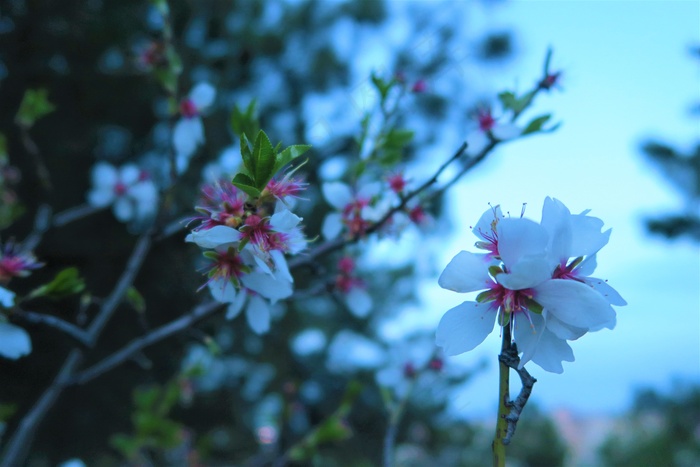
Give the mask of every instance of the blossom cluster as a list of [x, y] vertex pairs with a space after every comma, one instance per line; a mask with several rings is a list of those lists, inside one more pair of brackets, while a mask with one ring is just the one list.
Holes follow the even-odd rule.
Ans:
[[[31, 252], [22, 252], [14, 242], [9, 242], [0, 247], [0, 284], [6, 285], [12, 278], [28, 276], [33, 270], [43, 266]], [[24, 329], [8, 322], [4, 314], [0, 310], [0, 356], [11, 359], [16, 359], [30, 353], [32, 348], [30, 337]], [[0, 285], [0, 309], [12, 309], [15, 304], [15, 293]]]
[[301, 218], [294, 214], [288, 207], [306, 185], [291, 175], [279, 180], [271, 179], [259, 197], [252, 197], [224, 179], [205, 185], [201, 202], [197, 209], [201, 214], [193, 220], [200, 222], [187, 237], [186, 241], [195, 243], [206, 250], [204, 254], [211, 262], [206, 285], [215, 299], [228, 305], [227, 318], [232, 319], [245, 308], [248, 324], [256, 333], [263, 333], [269, 330], [272, 304], [291, 295], [293, 291], [293, 281], [284, 254], [294, 255], [305, 249], [307, 243], [300, 226]]
[[520, 367], [531, 360], [547, 371], [558, 373], [563, 371], [562, 361], [574, 361], [573, 353], [567, 341], [576, 340], [588, 332], [614, 328], [617, 316], [611, 305], [626, 305], [625, 300], [605, 281], [590, 276], [596, 268], [596, 254], [609, 240], [610, 230], [602, 231], [603, 222], [585, 212], [572, 215], [562, 202], [548, 197], [544, 203], [540, 224], [524, 217], [516, 218], [504, 216], [499, 206], [486, 211], [472, 231], [480, 239], [475, 245], [486, 253], [462, 251], [453, 258], [439, 278], [439, 285], [446, 289], [462, 293], [480, 291], [475, 301], [467, 301], [447, 311], [438, 325], [436, 341], [449, 356], [472, 350], [490, 334], [496, 320], [501, 327], [509, 326], [519, 351], [522, 352]]

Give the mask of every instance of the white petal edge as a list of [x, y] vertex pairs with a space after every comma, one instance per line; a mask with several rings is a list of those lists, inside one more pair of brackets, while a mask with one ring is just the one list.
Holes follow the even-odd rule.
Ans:
[[488, 305], [467, 301], [447, 311], [438, 324], [436, 335], [436, 345], [442, 347], [446, 355], [451, 356], [460, 354], [471, 350], [484, 341], [494, 328], [496, 313]]
[[0, 355], [6, 358], [15, 360], [30, 353], [32, 349], [30, 337], [24, 329], [9, 323], [0, 323]]
[[461, 251], [450, 261], [438, 279], [438, 283], [442, 288], [460, 293], [472, 292], [486, 289], [492, 286], [493, 282], [488, 273], [488, 265], [489, 261], [487, 256], [483, 254], [477, 254], [466, 251]]

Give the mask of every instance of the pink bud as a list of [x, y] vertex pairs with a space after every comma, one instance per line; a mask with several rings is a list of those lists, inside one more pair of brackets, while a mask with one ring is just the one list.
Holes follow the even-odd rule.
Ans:
[[427, 91], [427, 84], [425, 80], [421, 79], [419, 79], [419, 80], [415, 82], [411, 89], [411, 92], [416, 93], [423, 93]]
[[195, 104], [188, 98], [181, 100], [179, 108], [181, 115], [186, 118], [192, 118], [198, 115], [199, 112]]

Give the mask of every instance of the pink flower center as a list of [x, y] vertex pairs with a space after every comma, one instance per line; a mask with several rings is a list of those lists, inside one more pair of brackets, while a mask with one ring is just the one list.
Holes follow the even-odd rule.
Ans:
[[364, 234], [370, 224], [368, 221], [362, 218], [362, 208], [369, 205], [370, 201], [369, 199], [358, 199], [344, 207], [343, 213], [343, 221], [347, 226], [350, 233], [354, 236]]
[[117, 182], [114, 186], [114, 193], [118, 196], [123, 196], [127, 191], [127, 185], [122, 182]]
[[350, 257], [346, 256], [341, 258], [338, 262], [338, 268], [342, 273], [346, 275], [350, 275], [353, 271], [355, 267], [355, 261]]
[[187, 98], [181, 101], [179, 110], [182, 116], [186, 118], [192, 118], [198, 115], [199, 112], [196, 106], [191, 99]]
[[480, 130], [484, 132], [487, 132], [492, 130], [495, 124], [495, 120], [491, 114], [489, 110], [482, 110], [478, 112], [478, 122]]
[[396, 174], [388, 177], [388, 182], [391, 190], [398, 194], [402, 192], [405, 188], [406, 182], [402, 174]]

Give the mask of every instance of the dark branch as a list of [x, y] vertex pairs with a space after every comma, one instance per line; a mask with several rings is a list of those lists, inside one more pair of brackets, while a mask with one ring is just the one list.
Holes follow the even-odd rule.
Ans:
[[310, 253], [289, 262], [289, 268], [293, 269], [311, 264], [315, 259], [333, 251], [339, 250], [348, 245], [353, 244], [368, 235], [375, 232], [385, 225], [392, 216], [406, 207], [409, 201], [437, 182], [438, 178], [446, 168], [463, 154], [467, 147], [466, 141], [459, 148], [446, 162], [442, 164], [433, 176], [416, 189], [405, 195], [399, 204], [390, 210], [378, 221], [371, 226], [361, 235], [345, 238], [339, 238], [325, 242], [309, 252]]
[[219, 302], [212, 301], [200, 305], [195, 308], [190, 313], [160, 327], [141, 337], [135, 339], [122, 348], [91, 367], [75, 375], [67, 384], [83, 384], [91, 380], [116, 367], [128, 359], [141, 350], [188, 328], [199, 321], [221, 309], [224, 304]]
[[30, 311], [15, 309], [17, 311], [16, 315], [19, 319], [29, 323], [46, 325], [56, 329], [68, 335], [83, 346], [88, 347], [90, 346], [90, 337], [84, 330], [77, 326], [62, 319], [55, 316]]

